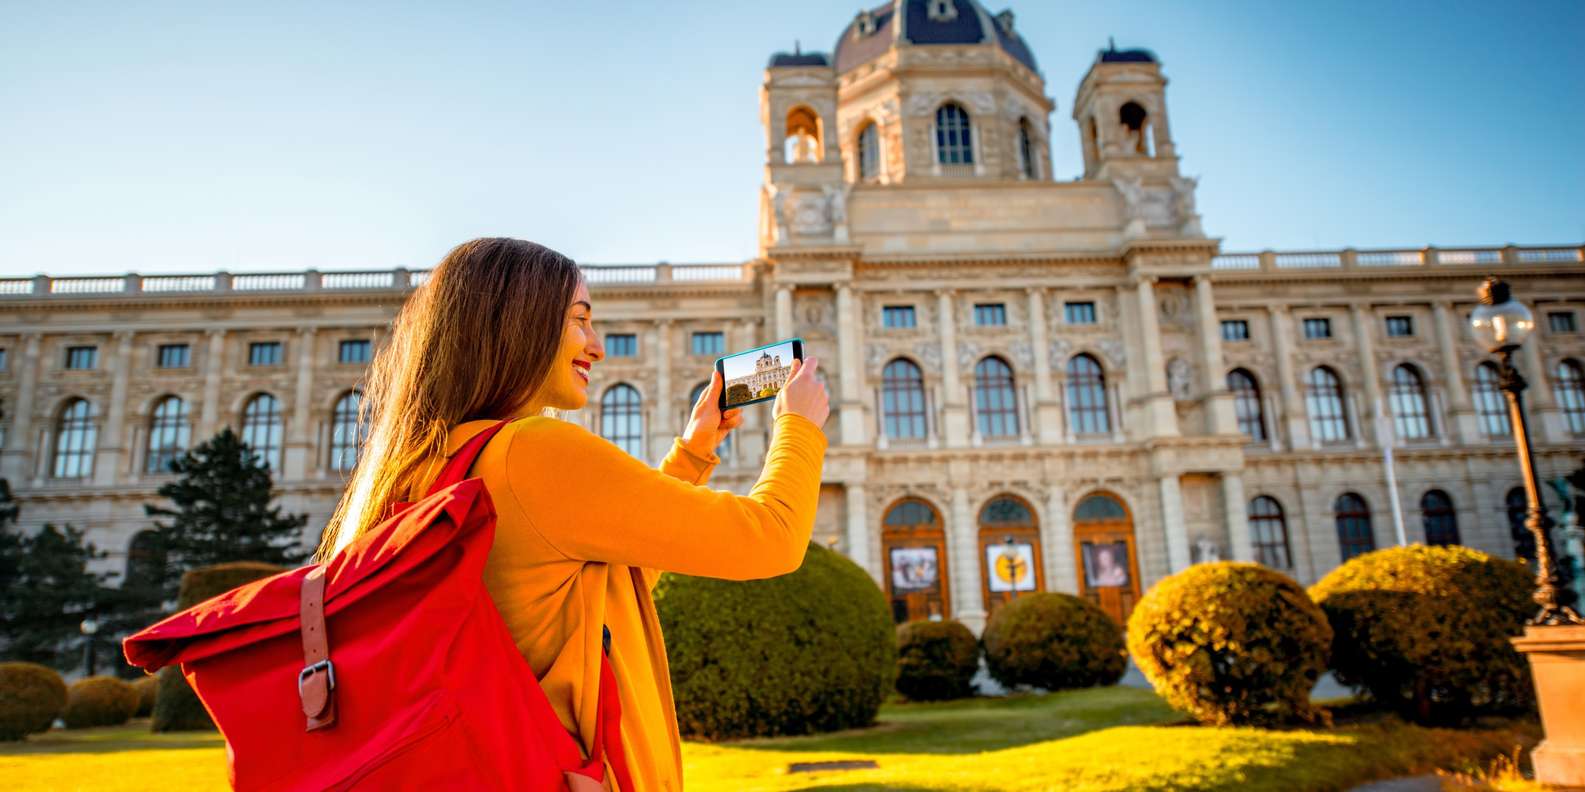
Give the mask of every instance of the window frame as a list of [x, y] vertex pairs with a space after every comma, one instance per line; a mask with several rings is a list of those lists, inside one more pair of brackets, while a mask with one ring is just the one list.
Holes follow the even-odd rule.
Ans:
[[[917, 320], [917, 307], [911, 304], [902, 304], [886, 305], [882, 304], [882, 328], [894, 330], [916, 329], [918, 327]], [[906, 317], [906, 323], [900, 321], [894, 322], [893, 317]]]
[[1562, 358], [1553, 368], [1553, 395], [1559, 409], [1563, 413], [1567, 430], [1573, 435], [1585, 435], [1585, 365], [1572, 358]]
[[934, 114], [935, 128], [935, 148], [936, 164], [940, 166], [971, 166], [975, 164], [974, 151], [974, 138], [972, 117], [962, 105], [955, 101], [948, 101], [939, 106]]
[[643, 406], [643, 397], [636, 387], [626, 382], [620, 382], [612, 385], [603, 392], [600, 399], [599, 435], [636, 458], [645, 461], [645, 432]]
[[[272, 477], [279, 481], [281, 469], [284, 441], [284, 412], [280, 399], [269, 392], [261, 392], [251, 395], [243, 405], [240, 437], [253, 453], [255, 458], [267, 465]], [[268, 405], [256, 409], [255, 405]]]
[[881, 180], [883, 170], [880, 149], [881, 144], [880, 139], [879, 123], [870, 119], [860, 129], [855, 139], [855, 150], [858, 172], [858, 182], [872, 182]]
[[1512, 438], [1512, 428], [1511, 417], [1506, 398], [1499, 387], [1500, 373], [1496, 365], [1488, 361], [1481, 361], [1476, 367], [1474, 382], [1471, 388], [1471, 395], [1477, 418], [1483, 436], [1490, 439]]
[[[284, 348], [284, 342], [277, 341], [248, 341], [247, 368], [265, 368], [283, 366], [285, 361]], [[259, 353], [273, 348], [273, 359], [266, 362], [258, 362]]]
[[1392, 338], [1415, 337], [1414, 316], [1404, 314], [1396, 314], [1384, 317], [1384, 329], [1387, 337]]
[[[1549, 334], [1557, 334], [1570, 335], [1579, 333], [1576, 313], [1572, 310], [1547, 311]], [[1559, 324], [1566, 324], [1566, 327], [1560, 327]]]
[[[1374, 551], [1376, 547], [1372, 514], [1368, 502], [1361, 496], [1353, 492], [1345, 492], [1334, 499], [1333, 510], [1334, 520], [1340, 552], [1341, 561], [1345, 562], [1364, 553]], [[1345, 511], [1345, 505], [1351, 510]]]
[[1306, 317], [1301, 320], [1302, 335], [1305, 340], [1330, 340], [1335, 338], [1330, 317]]
[[94, 459], [97, 449], [98, 416], [97, 409], [92, 401], [81, 397], [72, 397], [60, 409], [53, 423], [54, 437], [51, 445], [50, 478], [66, 480], [91, 478], [94, 471]]
[[[1354, 439], [1352, 423], [1349, 419], [1347, 389], [1340, 376], [1328, 366], [1315, 366], [1305, 376], [1305, 405], [1312, 440], [1325, 445], [1338, 445], [1350, 443]], [[1325, 382], [1317, 381], [1316, 377], [1319, 372], [1330, 380]], [[1331, 409], [1332, 399], [1335, 399], [1336, 409]], [[1327, 406], [1326, 410], [1317, 409], [1323, 405]]]
[[1065, 378], [1064, 386], [1069, 431], [1075, 436], [1096, 437], [1110, 435], [1112, 431], [1109, 399], [1105, 368], [1097, 358], [1087, 353], [1080, 353], [1072, 356], [1064, 366]]
[[929, 407], [923, 370], [916, 362], [905, 357], [897, 357], [887, 362], [882, 371], [882, 393], [883, 432], [889, 440], [910, 441], [925, 440], [929, 435]]
[[974, 374], [975, 426], [982, 438], [1006, 439], [1020, 437], [1022, 429], [1020, 420], [1016, 377], [1010, 363], [995, 355], [987, 355], [976, 364]]
[[1388, 399], [1391, 411], [1394, 436], [1401, 441], [1410, 442], [1435, 439], [1435, 425], [1431, 413], [1431, 402], [1424, 375], [1415, 366], [1405, 363], [1393, 367], [1389, 373], [1389, 388]]
[[620, 357], [625, 358], [638, 356], [638, 335], [634, 333], [615, 333], [606, 335], [604, 344], [608, 357], [613, 358]]
[[[156, 345], [156, 369], [184, 369], [191, 368], [191, 344], [178, 342], [176, 343], [164, 343]], [[180, 349], [180, 364], [167, 364], [167, 353], [174, 353]]]
[[[1225, 319], [1220, 321], [1221, 340], [1225, 342], [1246, 342], [1251, 340], [1250, 336], [1249, 323], [1248, 319]], [[1237, 332], [1228, 332], [1233, 329]]]
[[[371, 361], [373, 356], [372, 339], [366, 338], [342, 339], [338, 341], [337, 362], [342, 365], [366, 365]], [[348, 349], [358, 349], [362, 349], [361, 359], [348, 359]]]
[[1007, 327], [1007, 311], [1005, 302], [990, 302], [988, 303], [977, 303], [973, 305], [975, 327]]
[[1064, 301], [1063, 306], [1064, 323], [1069, 325], [1088, 326], [1097, 325], [1099, 321], [1099, 312], [1096, 302], [1092, 300], [1075, 300], [1073, 301]]
[[690, 354], [696, 356], [711, 356], [718, 357], [725, 354], [725, 336], [723, 331], [690, 331]]
[[[1269, 438], [1265, 421], [1263, 397], [1259, 384], [1253, 373], [1242, 367], [1237, 367], [1227, 372], [1226, 384], [1233, 397], [1236, 421], [1239, 431], [1246, 435], [1252, 442], [1267, 442]], [[1243, 383], [1235, 382], [1235, 379], [1243, 379]], [[1240, 386], [1247, 383], [1247, 387]]]
[[[190, 444], [190, 411], [185, 400], [178, 395], [170, 394], [159, 398], [150, 413], [148, 435], [145, 445], [144, 464], [144, 474], [170, 474], [168, 463], [185, 453]], [[169, 408], [173, 402], [175, 407]]]
[[[98, 345], [78, 344], [76, 345], [69, 345], [65, 347], [64, 370], [79, 370], [86, 371], [98, 369]], [[75, 365], [79, 357], [86, 357], [86, 365]]]
[[337, 472], [352, 471], [356, 466], [369, 432], [369, 427], [359, 421], [363, 395], [359, 389], [351, 389], [338, 396], [332, 410], [330, 428], [328, 466], [330, 470]]
[[[1270, 568], [1289, 570], [1293, 569], [1293, 559], [1289, 534], [1283, 507], [1276, 498], [1266, 495], [1259, 495], [1249, 502], [1247, 516], [1254, 553], [1256, 561]], [[1277, 533], [1274, 538], [1266, 534], [1273, 530]], [[1272, 563], [1280, 554], [1280, 563]], [[1266, 510], [1265, 504], [1270, 504], [1270, 510]]]

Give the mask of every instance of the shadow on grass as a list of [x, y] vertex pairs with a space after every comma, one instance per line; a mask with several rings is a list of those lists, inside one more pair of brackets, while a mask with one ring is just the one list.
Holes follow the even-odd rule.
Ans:
[[217, 731], [204, 731], [151, 733], [148, 718], [142, 718], [117, 726], [69, 730], [57, 729], [31, 736], [23, 742], [0, 742], [0, 756], [51, 754], [102, 754], [153, 749], [165, 750], [208, 749], [224, 746], [224, 741]]
[[747, 740], [723, 744], [734, 748], [781, 752], [841, 752], [868, 755], [891, 754], [969, 754], [1015, 747], [1064, 738], [1114, 726], [1165, 724], [1183, 719], [1148, 689], [1110, 687], [996, 698], [980, 698], [949, 702], [890, 704], [883, 707], [875, 727], [818, 735]]

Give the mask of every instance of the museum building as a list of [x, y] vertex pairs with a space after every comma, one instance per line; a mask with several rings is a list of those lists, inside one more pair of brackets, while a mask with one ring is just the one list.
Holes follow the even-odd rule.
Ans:
[[[993, 15], [973, 0], [897, 0], [854, 17], [829, 53], [777, 53], [768, 62], [759, 96], [766, 143], [757, 257], [727, 264], [586, 266], [609, 356], [594, 369], [589, 407], [564, 416], [653, 464], [671, 444], [718, 356], [798, 335], [819, 358], [833, 407], [815, 540], [843, 552], [876, 577], [899, 618], [957, 617], [978, 631], [989, 612], [1022, 590], [1081, 593], [1122, 619], [1152, 582], [1198, 561], [1221, 558], [1257, 560], [1309, 584], [1350, 556], [1400, 541], [1461, 544], [1511, 557], [1523, 504], [1511, 428], [1491, 356], [1475, 343], [1466, 321], [1482, 277], [1499, 273], [1536, 314], [1539, 328], [1519, 357], [1539, 469], [1548, 478], [1578, 467], [1585, 447], [1585, 246], [1226, 252], [1204, 230], [1172, 136], [1162, 64], [1150, 51], [1103, 49], [1080, 80], [1069, 113], [1082, 141], [1083, 174], [1052, 174], [1049, 150], [1054, 101], [1010, 10]], [[21, 500], [23, 527], [68, 522], [85, 529], [117, 571], [150, 547], [142, 504], [152, 502], [173, 456], [229, 424], [273, 467], [284, 507], [311, 514], [309, 544], [327, 522], [360, 449], [359, 380], [406, 295], [423, 284], [424, 270], [0, 278], [0, 470]], [[769, 433], [769, 406], [750, 408], [710, 483], [745, 493], [759, 472]], [[1395, 455], [1396, 495], [1386, 483], [1384, 453]]]

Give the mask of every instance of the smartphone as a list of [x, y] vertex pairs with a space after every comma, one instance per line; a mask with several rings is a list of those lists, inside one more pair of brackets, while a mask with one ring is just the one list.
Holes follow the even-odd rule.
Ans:
[[721, 373], [724, 386], [718, 404], [722, 411], [774, 399], [786, 383], [791, 373], [793, 360], [803, 360], [803, 343], [801, 338], [792, 338], [719, 358], [715, 362], [716, 370]]

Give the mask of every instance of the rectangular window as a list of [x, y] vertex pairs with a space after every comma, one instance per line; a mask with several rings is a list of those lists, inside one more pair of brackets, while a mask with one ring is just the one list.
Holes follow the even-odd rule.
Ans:
[[1221, 330], [1221, 336], [1224, 341], [1244, 341], [1249, 340], [1249, 328], [1247, 320], [1224, 320], [1220, 322]]
[[1330, 318], [1305, 318], [1302, 323], [1304, 338], [1309, 339], [1328, 339], [1332, 337]]
[[97, 346], [73, 346], [66, 349], [66, 369], [93, 369], [97, 367]]
[[6, 370], [8, 361], [7, 358], [7, 348], [0, 348], [0, 371]]
[[367, 339], [356, 339], [354, 340], [343, 340], [339, 342], [338, 355], [338, 362], [345, 364], [363, 364], [369, 362], [371, 351], [371, 341]]
[[1577, 333], [1576, 315], [1572, 311], [1548, 312], [1548, 323], [1550, 332], [1557, 333]]
[[605, 347], [609, 356], [614, 357], [633, 357], [637, 355], [637, 338], [635, 334], [613, 334], [606, 336]]
[[163, 344], [158, 346], [158, 359], [157, 364], [159, 368], [186, 368], [190, 366], [190, 347], [186, 344]]
[[278, 342], [255, 342], [249, 344], [249, 351], [248, 360], [250, 366], [273, 366], [280, 365], [282, 361], [282, 344]]
[[913, 306], [883, 306], [883, 326], [887, 328], [916, 328], [916, 321], [915, 310]]
[[1096, 311], [1094, 302], [1066, 302], [1064, 306], [1064, 316], [1067, 324], [1096, 324]]
[[691, 350], [693, 355], [724, 355], [724, 334], [720, 332], [694, 332], [691, 337]]
[[990, 304], [976, 304], [974, 308], [975, 324], [982, 326], [1003, 326], [1007, 324], [1005, 305], [1001, 303], [992, 303]]
[[1406, 316], [1396, 315], [1386, 317], [1386, 329], [1388, 337], [1409, 337], [1414, 335], [1412, 316]]

